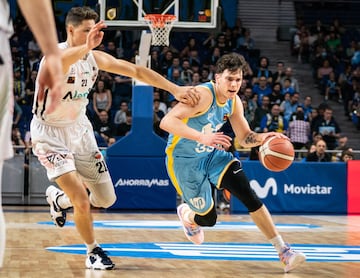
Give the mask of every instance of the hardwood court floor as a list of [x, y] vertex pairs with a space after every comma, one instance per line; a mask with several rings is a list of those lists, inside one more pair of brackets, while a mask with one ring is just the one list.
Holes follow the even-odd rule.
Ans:
[[[229, 277], [282, 277], [286, 278], [315, 277], [360, 277], [360, 261], [354, 262], [329, 262], [311, 261], [292, 272], [284, 275], [281, 264], [277, 261], [252, 260], [208, 260], [141, 258], [111, 256], [117, 268], [110, 271], [94, 271], [86, 270], [84, 265], [85, 255], [52, 252], [44, 249], [53, 246], [73, 245], [82, 243], [73, 226], [66, 226], [61, 229], [51, 225], [43, 225], [38, 222], [50, 221], [47, 207], [43, 206], [31, 207], [4, 206], [5, 216], [7, 223], [7, 242], [4, 266], [0, 271], [0, 277], [13, 278], [19, 277], [34, 278], [60, 277], [64, 278], [71, 277], [99, 278], [106, 277], [177, 277], [182, 278], [203, 277], [207, 278], [216, 277], [222, 278]], [[295, 224], [318, 225], [319, 229], [302, 229], [298, 230], [278, 228], [286, 240], [293, 244], [344, 245], [360, 246], [360, 216], [317, 216], [313, 215], [297, 216], [274, 215], [275, 224]], [[128, 228], [124, 229], [96, 227], [95, 231], [98, 243], [124, 243], [151, 242], [173, 243], [186, 242], [182, 229], [166, 229]], [[246, 229], [242, 230], [229, 230], [205, 229], [205, 243], [268, 243], [257, 229]], [[118, 213], [94, 210], [94, 221], [152, 220], [165, 221], [177, 221], [176, 213]], [[248, 215], [219, 215], [218, 221], [228, 222], [252, 222]], [[72, 221], [72, 216], [70, 212], [68, 221]]]

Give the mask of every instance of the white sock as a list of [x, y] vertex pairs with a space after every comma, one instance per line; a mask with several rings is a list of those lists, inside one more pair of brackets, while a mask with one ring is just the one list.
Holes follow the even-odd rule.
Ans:
[[274, 237], [275, 238], [270, 239], [271, 244], [272, 244], [279, 254], [284, 246], [285, 248], [285, 243], [281, 236], [282, 235], [278, 235]]
[[94, 243], [90, 244], [86, 244], [87, 250], [87, 254], [91, 253], [92, 252], [94, 248], [99, 247], [99, 245], [95, 240]]

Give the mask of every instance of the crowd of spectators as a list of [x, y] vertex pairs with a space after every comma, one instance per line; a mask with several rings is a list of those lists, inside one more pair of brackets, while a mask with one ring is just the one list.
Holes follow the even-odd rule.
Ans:
[[[220, 56], [229, 52], [237, 52], [243, 55], [248, 63], [244, 72], [244, 81], [238, 94], [243, 102], [245, 116], [251, 128], [258, 132], [277, 131], [288, 135], [296, 149], [310, 150], [312, 145], [316, 145], [316, 136], [321, 137], [327, 149], [333, 150], [339, 148], [339, 141], [342, 137], [339, 125], [331, 114], [332, 110], [327, 103], [317, 108], [312, 108], [312, 96], [303, 94], [291, 67], [283, 61], [276, 61], [276, 70], [270, 71], [268, 58], [261, 56], [261, 50], [256, 48], [256, 42], [251, 36], [250, 29], [243, 27], [240, 18], [234, 27], [230, 28], [223, 22], [221, 32], [217, 34], [209, 33], [172, 32], [170, 39], [170, 46], [152, 47], [150, 51], [151, 68], [178, 85], [189, 85], [194, 86], [214, 79], [215, 64]], [[305, 25], [300, 26], [294, 37], [293, 53], [299, 56], [299, 60], [311, 62], [314, 70], [314, 77], [325, 100], [335, 97], [344, 104], [344, 112], [348, 115], [359, 108], [360, 60], [355, 62], [356, 55], [360, 53], [360, 48], [353, 40], [349, 40], [349, 45], [337, 43], [347, 32], [335, 24], [327, 29], [318, 24], [309, 30]], [[115, 75], [100, 71], [98, 78], [89, 96], [87, 114], [93, 124], [95, 134], [100, 147], [108, 147], [131, 130], [132, 120], [132, 80], [127, 77]], [[14, 94], [15, 98], [14, 117], [14, 144], [18, 145], [17, 137], [21, 138], [25, 145], [30, 145], [29, 126], [31, 118], [31, 109], [34, 99], [35, 80], [42, 53], [24, 21], [18, 20], [15, 23], [15, 32], [10, 41], [14, 64]], [[105, 32], [104, 42], [98, 48], [115, 57], [134, 62], [138, 53], [140, 31], [127, 31], [111, 30]], [[154, 88], [153, 119], [154, 132], [165, 139], [169, 135], [159, 128], [159, 122], [177, 102], [168, 92]], [[241, 153], [241, 146], [234, 146], [238, 153]], [[333, 160], [341, 160], [343, 156], [334, 156]], [[327, 84], [331, 82], [335, 83], [327, 90]], [[343, 146], [342, 150], [350, 151], [347, 146]]]

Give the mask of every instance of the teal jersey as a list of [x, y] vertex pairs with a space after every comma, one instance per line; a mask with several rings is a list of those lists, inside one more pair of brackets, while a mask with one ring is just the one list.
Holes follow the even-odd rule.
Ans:
[[[215, 84], [212, 82], [208, 82], [198, 86], [199, 87], [206, 87], [213, 96], [213, 101], [207, 110], [200, 114], [184, 120], [185, 123], [190, 127], [205, 134], [214, 133], [219, 130], [233, 112], [234, 108], [234, 100], [227, 100], [225, 104], [221, 104], [217, 101], [215, 93]], [[198, 142], [170, 134], [168, 140], [166, 151], [167, 154], [176, 157], [201, 157], [208, 156], [214, 149], [214, 147], [206, 146]]]
[[[210, 147], [195, 141], [186, 139], [175, 135], [170, 135], [168, 139], [166, 165], [169, 176], [178, 193], [182, 196], [184, 201], [189, 204], [192, 210], [201, 215], [208, 213], [214, 205], [212, 197], [212, 186], [219, 186], [223, 176], [227, 169], [234, 159], [232, 153]], [[220, 104], [216, 99], [214, 83], [210, 82], [199, 85], [207, 88], [213, 97], [213, 101], [207, 110], [202, 113], [183, 121], [190, 127], [206, 134], [213, 133], [219, 130], [233, 112], [234, 108], [234, 100], [227, 100], [225, 104]]]

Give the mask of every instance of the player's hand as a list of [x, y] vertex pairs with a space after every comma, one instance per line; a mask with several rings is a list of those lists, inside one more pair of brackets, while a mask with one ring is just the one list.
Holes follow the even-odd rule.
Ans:
[[278, 132], [268, 132], [266, 133], [260, 133], [259, 135], [263, 136], [262, 137], [261, 143], [262, 141], [262, 143], [267, 140], [267, 139], [271, 137], [284, 138], [288, 140], [290, 140], [287, 136], [282, 133]]
[[45, 96], [45, 90], [50, 89], [48, 97], [47, 106], [47, 113], [53, 112], [61, 101], [64, 75], [63, 77], [61, 58], [61, 54], [53, 53], [55, 54], [50, 54], [46, 56], [41, 68], [40, 72], [38, 74], [37, 79], [39, 86], [39, 90], [38, 97], [39, 101], [43, 100]]
[[213, 147], [220, 150], [228, 149], [231, 145], [232, 138], [229, 136], [222, 133], [224, 132], [215, 132], [217, 133], [203, 134], [201, 135], [198, 141], [203, 144], [209, 146]]
[[89, 32], [87, 36], [87, 39], [86, 44], [89, 49], [93, 49], [100, 45], [102, 41], [104, 36], [104, 32], [101, 30], [107, 27], [105, 23], [102, 21], [100, 21], [94, 25]]
[[177, 91], [175, 92], [174, 93], [174, 97], [179, 101], [185, 104], [187, 104], [193, 106], [197, 105], [200, 99], [200, 96], [195, 87], [191, 86], [179, 86]]

